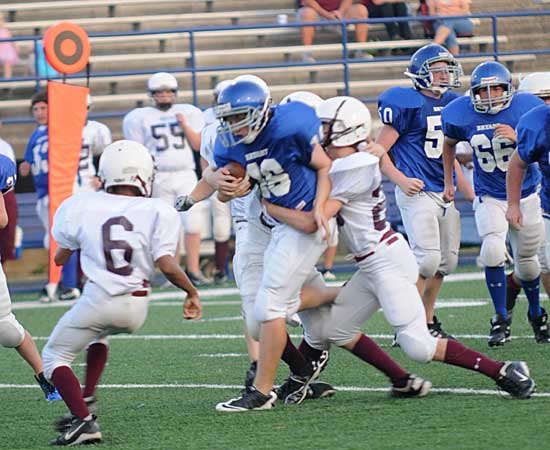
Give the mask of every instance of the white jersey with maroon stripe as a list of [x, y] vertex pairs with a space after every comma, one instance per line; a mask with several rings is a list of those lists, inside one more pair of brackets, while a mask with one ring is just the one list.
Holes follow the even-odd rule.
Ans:
[[330, 198], [340, 201], [342, 206], [337, 216], [337, 222], [339, 226], [339, 231], [346, 241], [349, 249], [356, 256], [361, 256], [373, 250], [380, 241], [383, 235], [390, 230], [390, 225], [386, 220], [386, 211], [385, 196], [381, 184], [382, 178], [379, 166], [379, 159], [365, 152], [359, 152], [349, 156], [335, 160], [330, 171], [330, 176], [332, 183]]
[[133, 292], [143, 287], [144, 280], [150, 280], [155, 271], [154, 262], [164, 255], [175, 255], [176, 248], [180, 233], [180, 220], [174, 208], [155, 198], [134, 197], [110, 194], [101, 191], [76, 194], [64, 201], [55, 214], [52, 234], [60, 247], [73, 250], [80, 249], [82, 269], [88, 279], [99, 286], [112, 296]]
[[126, 139], [137, 141], [147, 147], [155, 159], [155, 165], [158, 171], [175, 171], [195, 169], [195, 164], [192, 149], [181, 128], [175, 114], [180, 113], [185, 117], [186, 122], [195, 132], [200, 132], [204, 125], [203, 115], [201, 110], [190, 104], [176, 104], [166, 111], [162, 111], [154, 107], [146, 107], [134, 109], [123, 118], [123, 132]]

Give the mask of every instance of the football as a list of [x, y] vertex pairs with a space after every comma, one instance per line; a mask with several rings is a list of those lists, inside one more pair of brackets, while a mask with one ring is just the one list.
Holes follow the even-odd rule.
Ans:
[[240, 164], [236, 162], [232, 161], [227, 164], [223, 167], [226, 169], [230, 172], [231, 175], [237, 178], [244, 178], [246, 175], [246, 169]]

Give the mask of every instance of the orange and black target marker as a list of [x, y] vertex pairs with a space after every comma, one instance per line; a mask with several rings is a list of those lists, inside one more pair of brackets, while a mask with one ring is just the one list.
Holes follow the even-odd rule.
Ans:
[[44, 36], [44, 49], [46, 57], [51, 66], [59, 72], [66, 74], [73, 74], [81, 71], [86, 67], [91, 51], [88, 35], [82, 28], [75, 24], [68, 22], [62, 22], [48, 29]]

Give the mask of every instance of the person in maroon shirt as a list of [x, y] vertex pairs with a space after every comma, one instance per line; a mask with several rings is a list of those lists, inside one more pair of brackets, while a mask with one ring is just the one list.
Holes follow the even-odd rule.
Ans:
[[[409, 15], [408, 7], [405, 1], [391, 0], [360, 0], [360, 3], [366, 7], [370, 18], [404, 17]], [[409, 22], [404, 21], [402, 22], [388, 22], [384, 23], [389, 39], [389, 40], [402, 39], [412, 39], [412, 34]]]
[[[326, 20], [353, 20], [368, 19], [368, 14], [366, 7], [361, 4], [353, 4], [353, 0], [301, 0], [298, 15], [299, 20], [303, 22], [312, 22]], [[315, 27], [302, 27], [301, 32], [303, 45], [307, 46], [312, 45], [315, 33]], [[368, 29], [368, 24], [355, 24], [356, 41], [363, 43], [367, 41]], [[306, 51], [303, 55], [304, 62], [316, 62], [311, 53]], [[359, 58], [372, 56], [362, 53], [359, 49], [354, 53], [354, 57]]]

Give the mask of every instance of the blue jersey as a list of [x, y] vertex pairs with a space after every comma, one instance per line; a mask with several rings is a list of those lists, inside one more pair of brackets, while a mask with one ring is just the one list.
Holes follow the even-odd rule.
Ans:
[[[506, 199], [506, 174], [510, 158], [515, 149], [515, 144], [507, 140], [493, 138], [495, 127], [500, 124], [506, 124], [515, 128], [521, 116], [535, 107], [544, 103], [540, 98], [528, 93], [515, 93], [509, 107], [495, 114], [479, 113], [475, 110], [469, 97], [461, 97], [445, 107], [442, 113], [442, 125], [445, 136], [456, 140], [469, 142], [474, 152], [474, 187], [477, 196], [487, 195], [494, 198], [504, 200]], [[535, 165], [530, 165], [525, 174], [522, 187], [522, 199], [536, 191], [540, 178], [540, 173]]]
[[523, 116], [520, 120], [516, 128], [518, 141], [517, 148], [519, 155], [524, 162], [529, 163], [538, 162], [540, 170], [542, 174], [540, 195], [541, 199], [541, 206], [546, 213], [550, 213], [550, 107], [546, 105], [542, 105], [535, 108]]
[[16, 166], [13, 160], [8, 157], [4, 155], [0, 154], [0, 191], [4, 194], [11, 190], [14, 187], [16, 179]]
[[444, 175], [442, 157], [444, 135], [442, 131], [440, 115], [442, 108], [460, 95], [448, 90], [438, 99], [427, 96], [413, 88], [393, 87], [383, 93], [380, 97], [378, 103], [378, 109], [380, 118], [383, 123], [392, 127], [399, 133], [399, 137], [391, 149], [394, 162], [397, 168], [408, 177], [421, 179], [424, 183], [426, 191], [440, 192], [444, 191]]
[[312, 209], [317, 187], [317, 171], [309, 166], [315, 144], [319, 143], [321, 136], [321, 126], [320, 121], [312, 108], [300, 102], [291, 102], [271, 108], [272, 116], [265, 127], [251, 144], [242, 143], [231, 147], [226, 147], [217, 138], [214, 149], [214, 156], [217, 167], [222, 167], [231, 161], [236, 161], [246, 168], [248, 175], [258, 182], [262, 197], [274, 204], [288, 208], [308, 211]]
[[24, 156], [24, 160], [30, 163], [37, 195], [39, 199], [48, 195], [48, 128], [44, 125], [40, 125], [32, 134], [27, 145]]

